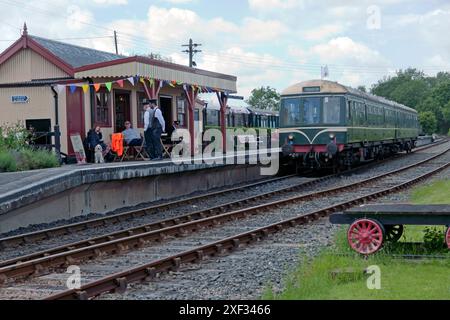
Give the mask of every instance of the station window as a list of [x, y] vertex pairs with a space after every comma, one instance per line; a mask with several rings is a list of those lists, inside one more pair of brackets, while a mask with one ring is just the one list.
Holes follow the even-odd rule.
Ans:
[[137, 124], [138, 128], [144, 128], [144, 115], [145, 113], [143, 109], [143, 104], [144, 98], [145, 100], [147, 96], [146, 95], [144, 92], [137, 92]]
[[181, 127], [187, 127], [187, 102], [185, 97], [177, 97], [177, 119]]
[[220, 112], [219, 110], [207, 109], [206, 112], [206, 124], [209, 126], [220, 126]]
[[320, 113], [320, 98], [305, 98], [303, 101], [303, 120], [306, 125], [312, 124], [316, 124], [320, 123], [321, 116]]
[[286, 99], [282, 101], [282, 103], [280, 113], [280, 126], [283, 127], [298, 126], [301, 122], [300, 99]]
[[338, 97], [326, 97], [323, 99], [324, 111], [324, 123], [327, 124], [339, 124], [340, 122], [340, 105], [341, 99]]
[[95, 122], [96, 126], [109, 127], [111, 126], [111, 94], [104, 89], [96, 93], [95, 106]]

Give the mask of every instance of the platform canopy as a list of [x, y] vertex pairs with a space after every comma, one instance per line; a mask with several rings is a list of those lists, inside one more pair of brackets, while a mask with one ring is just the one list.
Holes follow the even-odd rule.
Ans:
[[88, 65], [75, 69], [75, 78], [79, 79], [88, 78], [114, 78], [139, 77], [192, 85], [211, 88], [217, 91], [229, 93], [235, 93], [237, 88], [237, 77], [188, 67], [177, 64], [167, 62], [139, 56], [135, 56], [116, 60]]

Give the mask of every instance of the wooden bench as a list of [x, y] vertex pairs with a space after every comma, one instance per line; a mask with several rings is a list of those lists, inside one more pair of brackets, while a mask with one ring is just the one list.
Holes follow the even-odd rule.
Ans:
[[385, 205], [367, 205], [351, 209], [347, 211], [330, 215], [330, 222], [333, 224], [343, 224], [350, 225], [347, 236], [349, 244], [356, 252], [367, 255], [375, 253], [380, 249], [385, 241], [397, 241], [401, 238], [404, 229], [403, 225], [440, 225], [448, 227], [445, 236], [446, 242], [450, 250], [450, 205], [420, 205], [398, 204], [389, 204]]

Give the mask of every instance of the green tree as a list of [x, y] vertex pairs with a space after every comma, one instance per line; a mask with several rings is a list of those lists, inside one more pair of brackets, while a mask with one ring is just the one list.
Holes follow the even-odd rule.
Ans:
[[358, 90], [363, 92], [367, 92], [367, 90], [365, 86], [361, 85], [362, 86], [358, 86], [357, 90], [358, 88]]
[[280, 106], [280, 94], [274, 88], [268, 87], [262, 87], [252, 90], [251, 97], [250, 95], [249, 99], [245, 101], [252, 107], [259, 109], [267, 110], [278, 111]]
[[422, 127], [423, 132], [427, 134], [432, 134], [436, 132], [437, 128], [437, 120], [434, 114], [430, 111], [425, 111], [427, 112], [421, 112], [419, 115], [419, 121]]
[[434, 77], [427, 77], [423, 72], [413, 68], [398, 71], [396, 75], [392, 77], [385, 77], [372, 86], [371, 92], [374, 94], [405, 105], [414, 108], [422, 113], [428, 112], [432, 112], [437, 122], [436, 132], [443, 133], [448, 133], [450, 126], [450, 73], [446, 72], [440, 72]]
[[401, 70], [397, 72], [396, 76], [392, 77], [384, 78], [372, 87], [371, 92], [376, 95], [381, 96], [416, 109], [418, 104], [429, 95], [431, 85], [425, 76], [423, 72], [412, 68]]

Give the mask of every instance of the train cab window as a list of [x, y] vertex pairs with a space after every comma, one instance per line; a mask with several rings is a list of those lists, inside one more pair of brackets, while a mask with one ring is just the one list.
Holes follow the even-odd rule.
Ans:
[[324, 123], [327, 124], [339, 124], [340, 122], [340, 114], [341, 108], [340, 104], [341, 100], [339, 97], [325, 97], [323, 100], [323, 105]]
[[284, 99], [282, 102], [280, 112], [280, 126], [283, 127], [298, 126], [301, 122], [300, 99]]
[[303, 121], [306, 125], [315, 124], [319, 124], [321, 120], [320, 109], [320, 98], [305, 98], [303, 101]]

